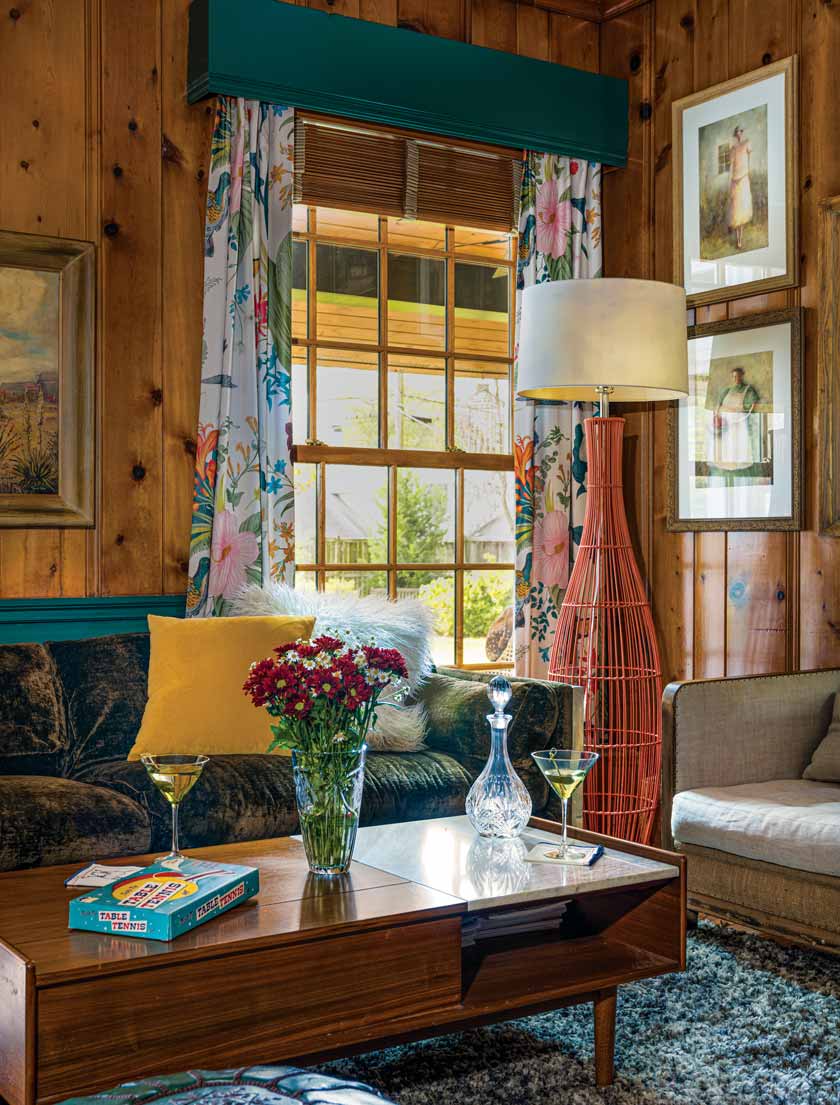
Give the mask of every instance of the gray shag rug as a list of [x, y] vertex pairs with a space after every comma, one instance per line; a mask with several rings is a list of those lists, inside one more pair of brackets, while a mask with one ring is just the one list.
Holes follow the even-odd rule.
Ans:
[[776, 944], [732, 929], [704, 923], [689, 938], [688, 971], [629, 985], [619, 990], [615, 1085], [601, 1091], [594, 1087], [592, 1012], [586, 1005], [354, 1057], [330, 1064], [325, 1070], [371, 1084], [401, 1105], [838, 1105], [840, 1101], [840, 959]]

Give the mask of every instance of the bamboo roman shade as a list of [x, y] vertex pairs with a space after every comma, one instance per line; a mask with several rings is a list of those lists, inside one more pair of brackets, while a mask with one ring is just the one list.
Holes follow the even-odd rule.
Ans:
[[517, 228], [523, 159], [518, 151], [450, 145], [435, 139], [386, 128], [363, 126], [297, 113], [295, 131], [295, 201], [309, 205], [360, 210], [394, 216], [511, 232]]

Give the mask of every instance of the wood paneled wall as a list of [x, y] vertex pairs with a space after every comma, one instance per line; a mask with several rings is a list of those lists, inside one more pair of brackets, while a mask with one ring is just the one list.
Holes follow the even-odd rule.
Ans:
[[19, 0], [0, 16], [0, 51], [7, 76], [0, 127], [0, 221], [5, 229], [94, 240], [97, 246], [97, 299], [98, 525], [94, 531], [0, 530], [0, 598], [175, 592], [185, 587], [200, 360], [204, 177], [212, 118], [206, 107], [188, 108], [184, 101], [188, 0]]
[[[99, 476], [98, 523], [95, 531], [0, 530], [0, 598], [173, 593], [185, 590], [200, 366], [204, 191], [213, 110], [206, 105], [187, 106], [184, 98], [189, 0], [18, 0], [0, 15], [0, 53], [7, 76], [0, 125], [0, 226], [10, 230], [88, 239], [97, 243]], [[311, 6], [597, 71], [599, 63], [599, 24], [547, 8], [500, 0], [311, 0]], [[582, 11], [596, 8], [591, 0], [578, 0]]]
[[697, 321], [709, 321], [799, 304], [805, 307], [804, 436], [805, 520], [802, 533], [668, 534], [665, 523], [666, 409], [627, 408], [626, 484], [639, 552], [648, 576], [667, 680], [840, 666], [840, 540], [817, 536], [817, 485], [821, 458], [816, 438], [817, 206], [821, 199], [840, 193], [840, 64], [840, 5], [810, 0], [648, 0], [601, 26], [601, 72], [628, 77], [631, 85], [631, 157], [627, 168], [606, 175], [604, 187], [605, 273], [672, 280], [672, 202], [671, 105], [675, 99], [795, 53], [800, 57], [800, 156], [801, 288], [698, 310]]
[[[185, 587], [199, 373], [204, 176], [212, 114], [206, 104], [188, 108], [184, 100], [188, 0], [19, 0], [0, 17], [0, 54], [10, 75], [0, 124], [0, 222], [6, 229], [87, 238], [98, 245], [99, 522], [95, 531], [0, 531], [0, 597], [179, 592]], [[840, 665], [840, 541], [816, 534], [816, 392], [817, 202], [840, 191], [840, 6], [819, 0], [631, 0], [603, 23], [539, 5], [497, 0], [310, 0], [329, 10], [629, 78], [632, 93], [629, 167], [604, 176], [605, 267], [607, 274], [672, 279], [671, 104], [675, 98], [796, 52], [801, 56], [801, 289], [704, 309], [701, 320], [801, 303], [805, 308], [805, 530], [800, 534], [667, 534], [665, 526], [665, 410], [627, 409], [627, 493], [640, 559], [650, 582], [667, 678]], [[595, 6], [580, 0], [582, 16]]]

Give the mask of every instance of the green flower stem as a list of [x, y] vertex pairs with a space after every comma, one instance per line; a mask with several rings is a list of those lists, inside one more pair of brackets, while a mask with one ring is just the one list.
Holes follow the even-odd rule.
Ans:
[[294, 751], [293, 755], [297, 797], [304, 843], [310, 865], [316, 871], [323, 873], [340, 873], [349, 867], [358, 826], [362, 786], [361, 778], [364, 768], [364, 751], [342, 751], [324, 754]]

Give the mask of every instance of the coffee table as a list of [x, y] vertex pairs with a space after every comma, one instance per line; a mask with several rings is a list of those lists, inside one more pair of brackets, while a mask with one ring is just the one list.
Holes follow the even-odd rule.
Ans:
[[[289, 838], [196, 849], [194, 856], [260, 867], [260, 896], [169, 943], [67, 930], [67, 901], [81, 891], [62, 886], [79, 864], [0, 874], [0, 1095], [11, 1105], [38, 1105], [96, 1091], [129, 1079], [193, 1068], [221, 1068], [292, 1059], [307, 1062], [583, 1002], [594, 1004], [597, 1083], [612, 1081], [617, 985], [685, 968], [685, 858], [674, 853], [612, 841], [576, 830], [573, 836], [607, 844], [606, 854], [592, 869], [525, 864], [518, 844], [494, 845], [476, 838], [464, 817], [362, 828], [351, 873], [341, 879], [321, 880], [309, 875], [301, 842]], [[462, 949], [463, 920], [559, 900], [568, 904], [559, 930], [484, 939]], [[556, 824], [534, 818], [523, 842], [552, 839]]]

